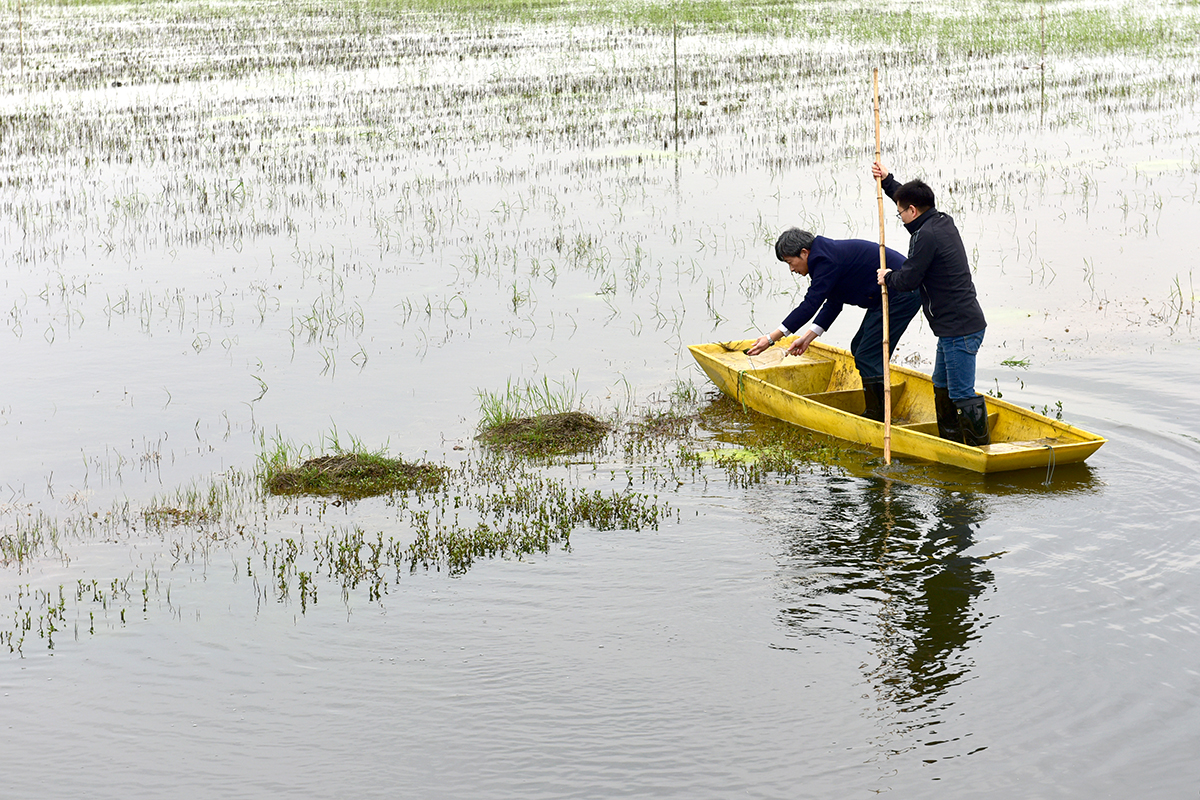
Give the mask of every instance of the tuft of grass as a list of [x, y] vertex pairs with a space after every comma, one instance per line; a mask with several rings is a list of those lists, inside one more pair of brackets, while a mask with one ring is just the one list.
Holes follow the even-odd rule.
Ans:
[[585, 452], [598, 446], [611, 430], [611, 426], [598, 418], [578, 410], [581, 400], [577, 387], [577, 373], [572, 373], [571, 380], [564, 379], [553, 383], [545, 376], [539, 381], [509, 381], [502, 393], [479, 390], [477, 394], [481, 415], [478, 439], [486, 445], [528, 456], [542, 457]]
[[584, 412], [568, 411], [566, 412], [511, 419], [484, 428], [477, 438], [484, 444], [523, 455], [541, 457], [579, 453], [594, 449], [604, 440], [610, 430], [610, 425]]
[[483, 389], [476, 392], [481, 414], [480, 430], [490, 430], [525, 418], [561, 414], [576, 411], [582, 400], [577, 388], [577, 373], [572, 373], [571, 382], [563, 379], [552, 384], [546, 376], [540, 381], [508, 381], [503, 392], [491, 392]]
[[325, 455], [309, 459], [294, 467], [275, 468], [263, 476], [265, 487], [269, 493], [277, 495], [299, 495], [334, 496], [346, 499], [357, 499], [400, 491], [435, 489], [442, 481], [445, 470], [434, 465], [423, 463], [412, 463], [378, 453], [351, 452]]
[[334, 496], [349, 500], [398, 492], [429, 490], [441, 484], [445, 476], [445, 470], [435, 465], [409, 462], [386, 455], [386, 447], [371, 451], [359, 440], [351, 435], [349, 447], [342, 446], [336, 427], [331, 432], [322, 436], [322, 448], [333, 452], [317, 455], [311, 446], [298, 446], [278, 436], [268, 445], [264, 438], [264, 451], [260, 454], [258, 473], [267, 492], [276, 495], [299, 495]]

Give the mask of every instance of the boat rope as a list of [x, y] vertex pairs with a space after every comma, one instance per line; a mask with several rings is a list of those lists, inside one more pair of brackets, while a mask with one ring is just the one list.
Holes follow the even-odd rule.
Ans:
[[1055, 466], [1055, 454], [1053, 444], [1047, 444], [1045, 445], [1048, 450], [1048, 461], [1046, 478], [1043, 485], [1049, 486], [1050, 485]]

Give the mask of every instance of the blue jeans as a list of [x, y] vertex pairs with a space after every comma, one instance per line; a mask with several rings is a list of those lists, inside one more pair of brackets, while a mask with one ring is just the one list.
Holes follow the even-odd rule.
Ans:
[[[883, 382], [882, 334], [883, 322], [882, 306], [872, 309], [868, 309], [858, 331], [852, 340], [850, 348], [855, 360], [855, 365], [864, 384]], [[898, 342], [921, 305], [919, 291], [915, 290], [908, 292], [889, 292], [889, 354], [894, 351]]]
[[951, 400], [956, 401], [964, 400], [975, 396], [976, 356], [984, 337], [985, 329], [965, 336], [938, 338], [932, 379], [935, 387], [947, 389]]

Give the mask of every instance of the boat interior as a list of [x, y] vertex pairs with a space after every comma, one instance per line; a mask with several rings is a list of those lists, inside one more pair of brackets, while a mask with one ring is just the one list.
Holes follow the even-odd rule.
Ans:
[[[812, 401], [856, 415], [865, 410], [861, 379], [849, 355], [838, 352], [829, 354], [814, 347], [802, 356], [789, 356], [783, 346], [773, 347], [756, 357], [747, 356], [735, 345], [748, 343], [728, 343], [718, 357], [736, 369]], [[989, 448], [993, 452], [1012, 448], [1037, 447], [1083, 441], [1066, 426], [1056, 425], [1049, 419], [1032, 414], [1026, 415], [1006, 411], [1001, 414], [999, 404], [989, 404], [989, 426], [992, 442]], [[892, 426], [934, 436], [938, 436], [932, 384], [927, 376], [894, 367], [891, 372]]]

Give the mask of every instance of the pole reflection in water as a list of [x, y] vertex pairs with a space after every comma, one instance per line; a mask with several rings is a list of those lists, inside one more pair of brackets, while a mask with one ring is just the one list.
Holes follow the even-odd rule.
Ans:
[[877, 589], [882, 593], [876, 654], [878, 665], [868, 673], [878, 695], [906, 711], [930, 705], [951, 686], [964, 678], [971, 668], [966, 646], [987, 624], [972, 603], [994, 580], [985, 558], [966, 553], [975, 543], [973, 533], [987, 513], [983, 498], [974, 493], [940, 492], [919, 498], [884, 479], [864, 492], [865, 512], [873, 515], [864, 521], [863, 536], [869, 541], [878, 540]]
[[[952, 689], [972, 677], [971, 645], [989, 625], [985, 595], [997, 586], [989, 561], [1001, 555], [1002, 538], [990, 535], [980, 544], [976, 535], [997, 503], [1027, 502], [1032, 495], [1093, 493], [1099, 487], [1086, 465], [1059, 471], [1048, 484], [1044, 473], [1016, 474], [961, 483], [915, 473], [905, 478], [920, 478], [920, 484], [877, 475], [835, 476], [787, 487], [787, 502], [776, 499], [762, 513], [778, 523], [782, 532], [783, 607], [781, 618], [793, 649], [822, 648], [825, 641], [861, 648], [865, 640], [871, 644], [863, 671], [872, 696], [879, 701], [873, 712], [888, 720], [881, 744], [892, 751], [945, 741], [947, 733], [936, 728], [954, 701]], [[975, 742], [957, 754], [978, 749], [984, 744]]]

